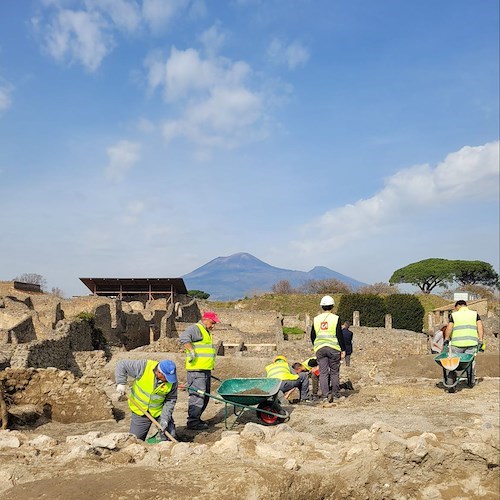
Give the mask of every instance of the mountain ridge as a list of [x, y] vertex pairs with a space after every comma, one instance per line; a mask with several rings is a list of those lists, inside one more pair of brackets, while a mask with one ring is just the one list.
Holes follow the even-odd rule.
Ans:
[[189, 273], [182, 276], [189, 290], [202, 290], [210, 295], [211, 300], [236, 300], [255, 293], [269, 292], [274, 284], [282, 280], [288, 280], [293, 287], [298, 287], [308, 280], [329, 279], [333, 278], [343, 282], [356, 289], [367, 284], [322, 266], [316, 266], [308, 272], [275, 267], [246, 252], [239, 252], [231, 255], [215, 258]]

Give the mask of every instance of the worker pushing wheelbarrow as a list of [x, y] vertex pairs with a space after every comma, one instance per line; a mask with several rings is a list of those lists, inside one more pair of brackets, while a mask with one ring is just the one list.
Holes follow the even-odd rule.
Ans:
[[443, 368], [443, 386], [451, 393], [455, 392], [457, 384], [466, 377], [468, 386], [473, 387], [475, 383], [475, 360], [477, 353], [459, 353], [453, 354], [451, 348], [445, 349], [443, 351], [433, 359]]
[[485, 349], [483, 325], [478, 313], [468, 308], [467, 304], [464, 300], [460, 300], [455, 303], [455, 311], [450, 314], [448, 324], [444, 334], [443, 352], [434, 358], [437, 363], [443, 368], [443, 384], [449, 392], [455, 392], [457, 383], [466, 376], [468, 386], [472, 388], [475, 384], [475, 361], [477, 353]]
[[[255, 411], [259, 419], [266, 425], [273, 425], [287, 421], [289, 418], [289, 413], [281, 407], [278, 400], [281, 380], [272, 378], [236, 378], [224, 380], [217, 390], [218, 396], [202, 391], [194, 387], [189, 386], [185, 386], [186, 390], [207, 396], [217, 401], [224, 403], [224, 419], [226, 429], [232, 429], [237, 423], [242, 414], [246, 411]], [[233, 413], [236, 417], [229, 426], [228, 420]]]

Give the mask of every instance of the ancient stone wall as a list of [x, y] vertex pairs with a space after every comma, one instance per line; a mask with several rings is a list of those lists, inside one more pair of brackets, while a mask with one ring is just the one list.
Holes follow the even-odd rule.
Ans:
[[58, 336], [54, 338], [37, 341], [17, 346], [10, 361], [11, 367], [23, 368], [32, 367], [39, 368], [54, 367], [65, 370], [69, 369], [75, 365], [74, 358], [74, 351], [90, 351], [93, 349], [92, 342], [91, 330], [89, 326], [86, 322], [59, 322], [57, 330]]
[[276, 311], [254, 311], [252, 312], [226, 309], [218, 309], [216, 312], [222, 322], [240, 330], [249, 336], [256, 335], [268, 335], [271, 339], [276, 335], [277, 331], [281, 333], [282, 329], [281, 321], [281, 317]]
[[299, 315], [283, 315], [283, 320], [282, 318], [283, 326], [283, 327], [294, 328], [298, 328], [304, 330], [305, 330], [305, 321], [302, 319], [300, 319]]
[[175, 319], [182, 322], [193, 323], [197, 322], [201, 317], [201, 313], [196, 299], [192, 299], [186, 303], [177, 302], [175, 305]]

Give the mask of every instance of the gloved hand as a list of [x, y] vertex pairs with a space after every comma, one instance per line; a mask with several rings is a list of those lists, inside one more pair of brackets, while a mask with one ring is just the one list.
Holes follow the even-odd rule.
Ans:
[[116, 392], [121, 396], [125, 395], [126, 391], [126, 385], [124, 384], [117, 384], [116, 388]]
[[478, 344], [478, 352], [484, 352], [486, 347], [486, 342], [484, 341], [480, 344]]
[[189, 350], [187, 354], [187, 359], [190, 363], [194, 361], [196, 357], [196, 354], [194, 350]]
[[450, 342], [450, 340], [448, 339], [444, 341], [443, 346], [448, 346]]

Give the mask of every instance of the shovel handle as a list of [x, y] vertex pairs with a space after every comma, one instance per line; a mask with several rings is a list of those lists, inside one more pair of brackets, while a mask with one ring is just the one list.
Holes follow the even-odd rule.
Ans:
[[145, 408], [136, 401], [134, 399], [134, 405], [136, 405], [151, 422], [158, 428], [160, 432], [165, 434], [172, 442], [178, 443], [178, 439], [177, 441], [167, 430], [162, 429], [161, 425], [157, 422], [157, 420], [153, 418]]

